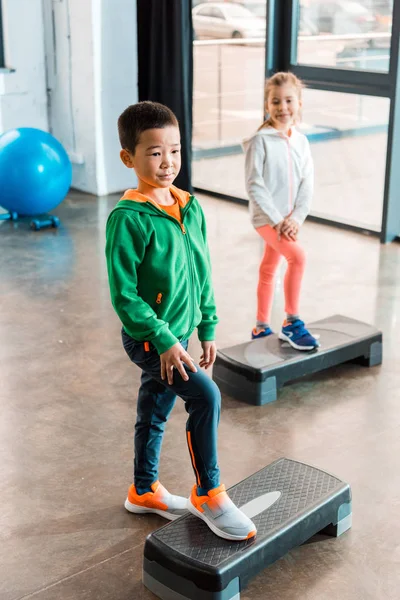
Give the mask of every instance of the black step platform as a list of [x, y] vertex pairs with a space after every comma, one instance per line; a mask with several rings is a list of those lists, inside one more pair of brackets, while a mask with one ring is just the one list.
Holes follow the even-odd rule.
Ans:
[[276, 400], [278, 389], [288, 382], [348, 361], [356, 361], [366, 366], [374, 366], [382, 363], [382, 333], [374, 327], [359, 321], [339, 315], [331, 317], [309, 324], [309, 330], [314, 334], [319, 334], [321, 347], [311, 352], [298, 351], [290, 347], [288, 343], [280, 341], [277, 334], [234, 346], [218, 351], [213, 370], [213, 378], [222, 392], [234, 398], [253, 405], [262, 405]]
[[281, 458], [228, 490], [230, 497], [253, 521], [257, 528], [257, 537], [251, 541], [233, 542], [224, 540], [214, 535], [204, 522], [191, 514], [186, 515], [154, 532], [147, 537], [144, 550], [143, 583], [157, 596], [163, 600], [240, 600], [240, 592], [256, 574], [283, 556], [291, 549], [300, 545], [318, 532], [337, 537], [350, 528], [352, 515], [350, 486], [324, 471], [289, 459]]

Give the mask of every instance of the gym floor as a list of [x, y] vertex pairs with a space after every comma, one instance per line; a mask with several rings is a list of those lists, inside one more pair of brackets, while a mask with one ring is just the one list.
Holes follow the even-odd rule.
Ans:
[[[55, 212], [63, 222], [59, 230], [30, 231], [27, 223], [0, 223], [1, 341], [0, 418], [0, 600], [150, 600], [156, 598], [141, 585], [142, 548], [147, 534], [165, 523], [155, 515], [136, 517], [122, 507], [131, 478], [136, 397], [140, 372], [130, 363], [121, 346], [119, 322], [110, 304], [104, 256], [104, 232], [107, 215], [118, 199], [116, 195], [98, 199], [74, 191]], [[281, 456], [306, 462], [332, 473], [353, 485], [353, 529], [340, 538], [314, 541], [296, 549], [255, 578], [241, 596], [241, 600], [398, 600], [400, 580], [400, 384], [398, 331], [400, 326], [400, 244], [381, 246], [376, 238], [309, 223], [300, 234], [308, 256], [301, 315], [307, 322], [338, 313], [374, 324], [384, 332], [384, 365], [370, 369], [347, 364], [284, 387], [277, 402], [263, 407], [248, 406], [224, 396], [219, 442], [222, 479], [227, 488]], [[249, 224], [246, 208], [200, 195], [207, 219], [220, 324], [217, 339], [220, 347], [246, 341], [253, 325], [258, 264], [263, 247]], [[159, 478], [171, 492], [187, 496], [194, 481], [185, 439], [186, 412], [179, 398], [166, 431]], [[283, 316], [282, 273], [280, 269], [272, 323], [277, 329]], [[198, 358], [200, 344], [194, 339], [190, 351]]]

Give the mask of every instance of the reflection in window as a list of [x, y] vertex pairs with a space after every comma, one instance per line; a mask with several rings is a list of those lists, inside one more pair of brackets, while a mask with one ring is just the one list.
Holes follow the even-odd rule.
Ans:
[[393, 0], [300, 0], [297, 63], [302, 64], [379, 72], [388, 72], [389, 66], [392, 22]]
[[193, 7], [192, 14], [195, 40], [208, 39], [244, 39], [265, 38], [266, 24], [266, 0], [261, 0], [261, 4], [254, 2], [250, 2], [247, 7], [247, 2], [239, 3], [230, 2], [224, 3], [200, 3]]
[[[351, 224], [380, 232], [382, 213], [386, 161], [387, 129], [389, 117], [389, 99], [306, 89], [304, 93], [302, 130], [309, 138], [315, 165], [315, 191], [312, 209], [312, 214], [334, 221]], [[237, 152], [230, 155], [207, 156], [193, 163], [194, 186], [246, 199], [244, 176], [244, 157], [239, 146]], [[252, 134], [257, 127], [249, 127], [246, 135]]]
[[303, 117], [302, 128], [309, 138], [315, 164], [315, 179], [316, 185], [312, 213], [336, 221], [362, 226], [380, 232], [384, 191], [387, 139], [387, 129], [389, 118], [390, 99], [305, 89], [304, 94]]
[[[267, 0], [243, 0], [235, 2], [209, 2], [193, 0], [194, 51], [193, 139], [194, 159], [219, 152], [235, 151], [249, 131], [257, 127], [263, 118], [263, 102]], [[224, 17], [217, 18], [216, 14]]]

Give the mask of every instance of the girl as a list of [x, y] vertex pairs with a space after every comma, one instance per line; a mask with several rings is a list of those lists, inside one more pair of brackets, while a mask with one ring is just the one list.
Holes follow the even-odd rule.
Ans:
[[286, 319], [278, 336], [297, 350], [310, 351], [318, 347], [319, 343], [308, 331], [299, 316], [299, 302], [301, 286], [305, 265], [305, 253], [297, 241], [298, 230], [309, 213], [313, 190], [313, 165], [308, 139], [295, 128], [300, 119], [302, 100], [302, 83], [293, 73], [278, 72], [266, 82], [266, 111], [269, 116], [254, 136], [245, 142], [246, 159], [245, 164], [246, 183], [252, 223], [258, 234], [265, 240], [265, 249], [260, 267], [257, 294], [258, 308], [256, 325], [252, 332], [252, 339], [265, 337], [273, 333], [269, 325], [274, 291], [274, 277], [282, 255], [287, 261], [288, 265], [285, 276], [284, 285]]

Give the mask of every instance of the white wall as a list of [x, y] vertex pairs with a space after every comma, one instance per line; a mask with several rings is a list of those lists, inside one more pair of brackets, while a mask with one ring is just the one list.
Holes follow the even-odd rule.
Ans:
[[73, 187], [98, 195], [121, 191], [136, 184], [132, 170], [126, 169], [120, 161], [116, 121], [119, 115], [128, 105], [136, 102], [138, 98], [136, 0], [3, 0], [5, 45], [7, 65], [16, 69], [15, 73], [0, 74], [0, 132], [16, 127], [29, 126], [51, 131], [65, 147], [73, 163]]
[[73, 187], [85, 191], [98, 194], [97, 182], [96, 133], [95, 127], [96, 113], [94, 102], [93, 37], [92, 24], [92, 0], [44, 0], [45, 30], [49, 112], [49, 125], [51, 133], [63, 144], [71, 159], [73, 167]]
[[108, 193], [136, 185], [133, 171], [122, 164], [119, 157], [120, 147], [117, 131], [117, 118], [127, 106], [138, 101], [138, 76], [137, 31], [136, 0], [102, 0], [102, 11], [98, 10], [99, 2], [93, 2], [94, 12], [93, 18], [94, 30], [95, 64], [95, 95], [97, 111], [97, 148], [102, 150], [103, 162], [98, 173], [98, 182], [99, 190], [107, 190]]
[[116, 126], [117, 118], [124, 108], [138, 100], [137, 80], [138, 76], [137, 61], [136, 0], [45, 0], [47, 56], [53, 55], [53, 59], [48, 60], [48, 68], [50, 115], [50, 129], [66, 148], [73, 162], [73, 187], [99, 195], [120, 191], [136, 184], [131, 171], [123, 166], [119, 158], [120, 149]]
[[45, 70], [45, 59], [42, 4], [42, 0], [2, 0], [3, 12], [3, 22], [6, 63], [8, 67], [15, 69], [15, 72], [0, 74], [0, 133], [16, 127], [34, 127], [48, 131], [47, 104]]

